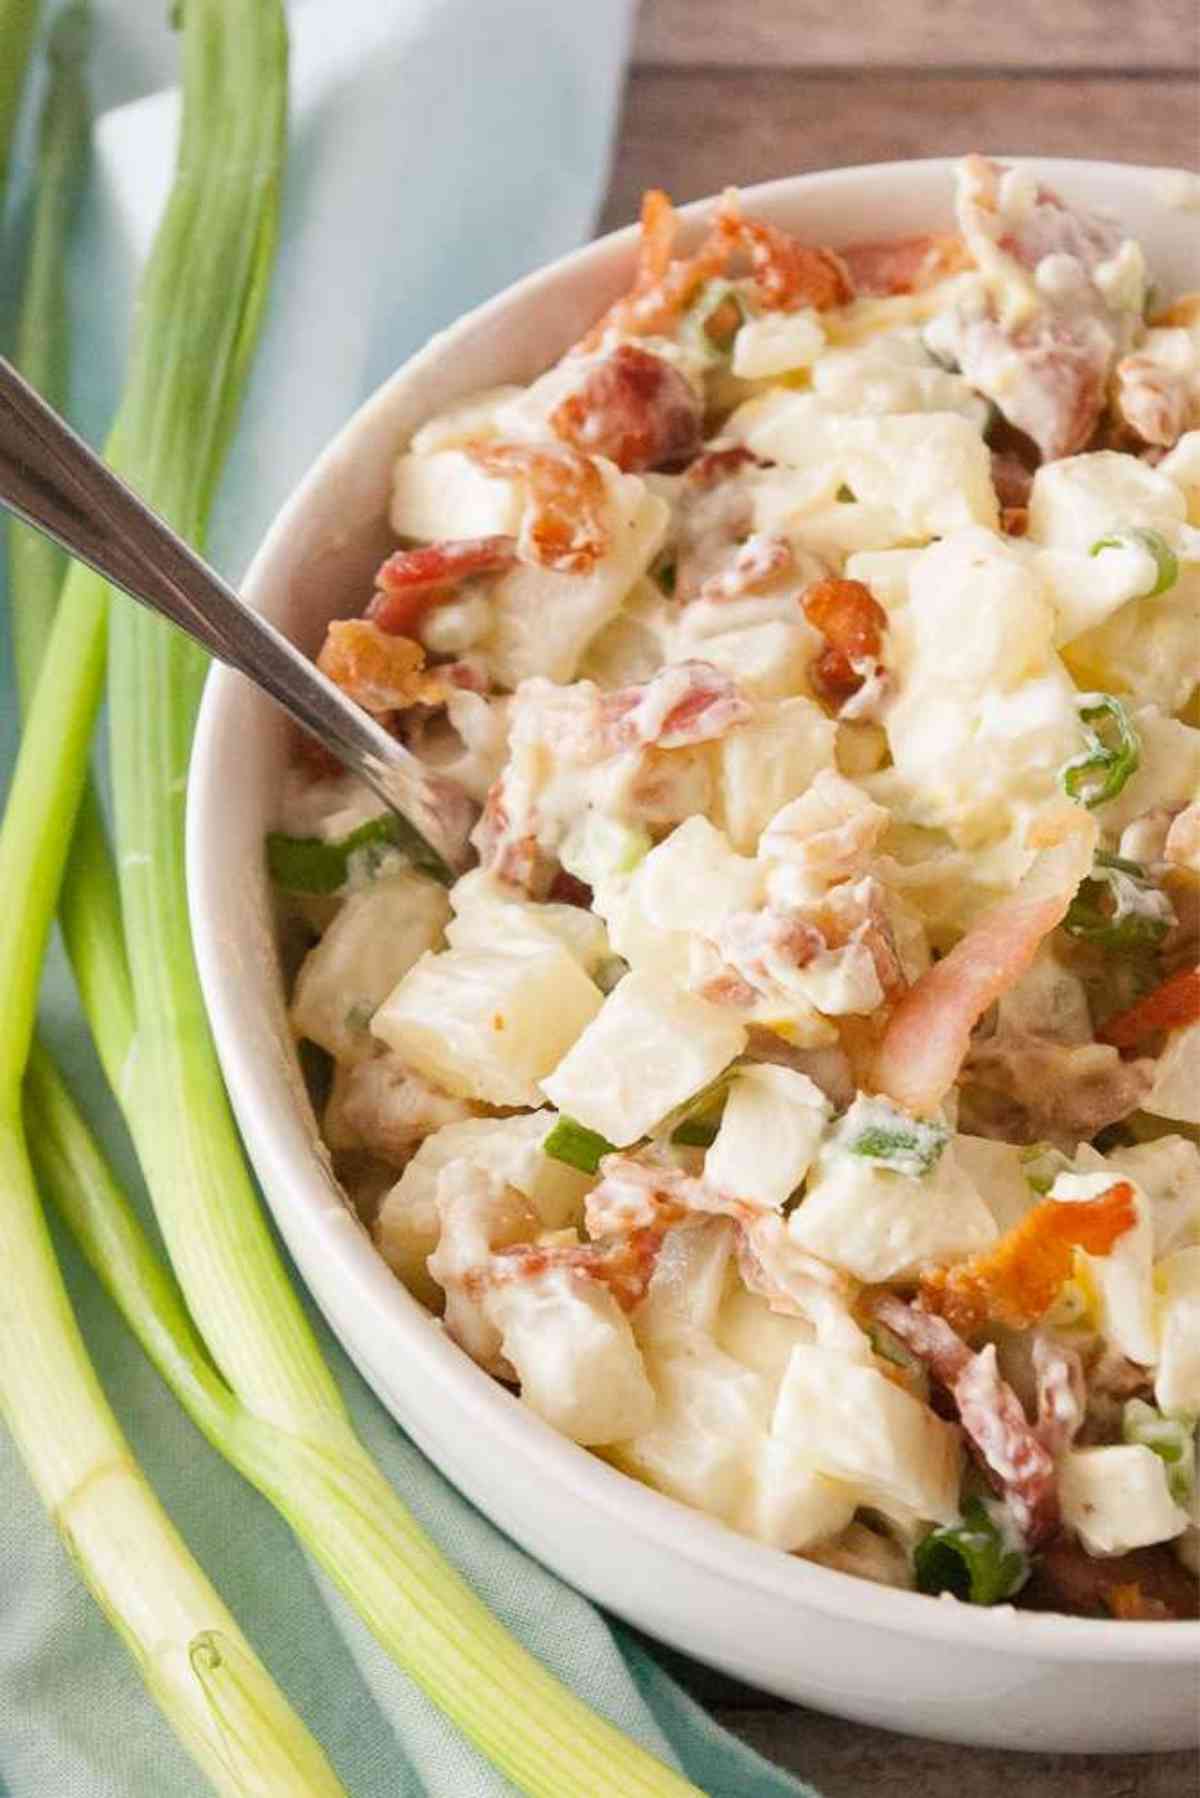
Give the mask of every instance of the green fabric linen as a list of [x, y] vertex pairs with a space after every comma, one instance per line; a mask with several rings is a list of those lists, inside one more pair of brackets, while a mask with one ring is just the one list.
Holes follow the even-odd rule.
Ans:
[[[542, 0], [310, 0], [294, 7], [296, 116], [283, 249], [268, 332], [218, 519], [217, 554], [226, 570], [240, 571], [276, 504], [340, 420], [422, 338], [472, 302], [586, 235], [598, 199], [628, 27], [628, 0], [607, 0], [577, 10]], [[58, 1226], [59, 1255], [96, 1365], [135, 1451], [184, 1536], [329, 1754], [353, 1798], [492, 1798], [509, 1789], [385, 1657], [267, 1504], [207, 1446], [169, 1396]], [[32, 1491], [8, 1438], [0, 1431], [0, 1792], [11, 1798], [194, 1798], [206, 1788], [143, 1690], [128, 1656], [88, 1595]], [[513, 1545], [451, 1488], [396, 1427], [317, 1318], [320, 1335], [366, 1443], [429, 1531], [514, 1632], [593, 1705], [718, 1798], [773, 1798], [806, 1790], [725, 1735], [665, 1674], [644, 1647]], [[77, 267], [76, 408], [92, 438], [100, 437], [119, 367], [128, 294], [165, 188], [176, 112], [172, 95], [151, 92], [169, 78], [171, 47], [158, 10], [135, 0], [97, 0], [97, 175], [85, 214]], [[82, 1101], [147, 1215], [133, 1159], [86, 1038], [63, 959], [55, 948], [45, 979], [43, 1023]], [[7, 641], [0, 697], [0, 770], [11, 768], [17, 722]], [[407, 118], [384, 103], [399, 93], [422, 97]], [[556, 181], [547, 194], [544, 173], [552, 143]], [[507, 154], [488, 154], [499, 133]]]

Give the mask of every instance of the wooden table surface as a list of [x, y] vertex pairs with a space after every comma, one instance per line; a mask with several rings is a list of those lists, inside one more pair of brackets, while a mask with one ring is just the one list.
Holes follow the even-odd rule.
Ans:
[[[644, 186], [664, 186], [678, 201], [780, 175], [842, 164], [978, 150], [1103, 158], [1200, 168], [1200, 9], [1194, 0], [823, 0], [642, 0], [603, 227], [632, 220]], [[1096, 1758], [1009, 1754], [924, 1743], [844, 1723], [767, 1699], [680, 1659], [672, 1668], [725, 1724], [772, 1759], [810, 1781], [825, 1798], [1084, 1798], [1188, 1798], [1200, 1791], [1200, 1767], [1192, 1754]]]

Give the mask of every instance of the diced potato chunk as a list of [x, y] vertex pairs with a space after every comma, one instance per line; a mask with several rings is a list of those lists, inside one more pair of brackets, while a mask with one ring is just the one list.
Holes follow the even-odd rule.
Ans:
[[666, 502], [650, 492], [639, 477], [620, 473], [610, 464], [600, 461], [608, 497], [606, 520], [610, 535], [610, 549], [588, 574], [561, 574], [523, 562], [497, 580], [492, 599], [492, 631], [484, 647], [497, 683], [513, 689], [524, 679], [539, 674], [559, 683], [574, 679], [587, 644], [619, 612], [623, 599], [657, 554], [666, 533], [669, 512]]
[[757, 702], [752, 719], [728, 732], [717, 745], [718, 785], [715, 817], [735, 849], [744, 855], [753, 855], [762, 830], [781, 807], [804, 791], [820, 769], [834, 766], [836, 726], [811, 699], [799, 697]]
[[972, 522], [992, 526], [998, 522], [998, 507], [991, 477], [990, 455], [976, 424], [954, 412], [934, 412], [879, 416], [832, 415], [814, 395], [778, 390], [747, 402], [728, 421], [726, 433], [764, 459], [804, 472], [809, 503], [816, 505], [847, 485], [857, 501], [893, 509], [908, 540], [916, 542], [948, 533]]
[[738, 1284], [723, 1303], [714, 1333], [718, 1346], [736, 1360], [762, 1374], [775, 1393], [785, 1373], [794, 1346], [811, 1344], [815, 1339], [814, 1325], [806, 1319], [772, 1310], [766, 1299]]
[[860, 1502], [908, 1520], [911, 1515], [938, 1522], [951, 1522], [958, 1511], [959, 1450], [956, 1430], [874, 1368], [855, 1362], [838, 1352], [812, 1346], [794, 1348], [775, 1408], [771, 1435], [789, 1444], [814, 1470], [856, 1487]]
[[560, 1229], [580, 1221], [583, 1198], [591, 1182], [589, 1176], [543, 1154], [541, 1144], [556, 1118], [545, 1108], [534, 1113], [498, 1118], [473, 1118], [441, 1127], [425, 1138], [382, 1203], [375, 1225], [376, 1240], [383, 1256], [408, 1287], [425, 1302], [438, 1299], [439, 1291], [426, 1270], [426, 1260], [437, 1246], [440, 1229], [437, 1201], [438, 1179], [443, 1170], [459, 1164], [479, 1169], [528, 1198], [540, 1221], [548, 1229]]
[[1183, 1027], [1170, 1033], [1155, 1068], [1154, 1084], [1143, 1108], [1157, 1116], [1200, 1126], [1200, 1023]]
[[747, 1531], [761, 1541], [791, 1554], [834, 1537], [851, 1522], [860, 1499], [854, 1487], [820, 1473], [787, 1441], [771, 1435], [762, 1446], [754, 1474], [751, 1495], [742, 1520]]
[[716, 1139], [705, 1158], [705, 1178], [719, 1191], [766, 1206], [781, 1207], [808, 1172], [832, 1110], [822, 1091], [804, 1074], [782, 1066], [762, 1065], [743, 1068], [731, 1086]]
[[397, 535], [422, 541], [518, 534], [525, 504], [522, 489], [516, 481], [488, 474], [459, 449], [446, 449], [423, 455], [403, 454], [395, 464], [390, 521]]
[[987, 1248], [998, 1236], [997, 1226], [987, 1205], [958, 1162], [953, 1143], [948, 1145], [933, 1170], [918, 1179], [882, 1166], [870, 1157], [849, 1152], [833, 1141], [822, 1152], [804, 1198], [789, 1219], [789, 1233], [798, 1246], [868, 1282], [912, 1278], [928, 1265], [968, 1256]]
[[463, 949], [496, 949], [527, 944], [533, 948], [562, 944], [589, 974], [611, 953], [603, 920], [585, 908], [576, 905], [528, 902], [483, 870], [475, 870], [463, 876], [451, 891], [450, 902], [455, 914], [444, 933], [451, 947]]
[[754, 860], [734, 853], [725, 835], [699, 814], [682, 822], [640, 862], [631, 879], [640, 909], [650, 923], [662, 931], [683, 931], [713, 938], [730, 914], [762, 903], [764, 884], [762, 870]]
[[815, 309], [807, 307], [788, 313], [773, 312], [743, 323], [734, 340], [732, 358], [733, 373], [741, 379], [752, 380], [767, 378], [810, 366], [825, 347], [825, 334]]
[[1130, 1444], [1086, 1448], [1068, 1452], [1059, 1463], [1059, 1493], [1064, 1524], [1077, 1532], [1086, 1551], [1097, 1556], [1114, 1555], [1179, 1536], [1188, 1525], [1188, 1516], [1169, 1496], [1166, 1464], [1150, 1447]]
[[503, 1353], [519, 1376], [522, 1399], [546, 1422], [581, 1445], [606, 1445], [649, 1428], [654, 1415], [656, 1401], [629, 1323], [607, 1287], [561, 1267], [496, 1287], [487, 1300], [488, 1314], [501, 1333]]
[[646, 1365], [658, 1402], [652, 1426], [619, 1445], [614, 1456], [619, 1464], [664, 1492], [715, 1516], [730, 1520], [745, 1500], [757, 1448], [765, 1438], [768, 1405], [761, 1378], [723, 1354], [705, 1337], [699, 1335], [647, 1350]]
[[296, 980], [290, 1016], [297, 1035], [315, 1042], [340, 1061], [374, 1052], [368, 1025], [374, 1012], [419, 957], [439, 944], [450, 907], [443, 887], [416, 874], [403, 873], [376, 881], [348, 897], [324, 935], [307, 956]]
[[1137, 457], [1116, 451], [1102, 451], [1042, 463], [1035, 475], [1030, 496], [1027, 534], [1030, 542], [1088, 553], [1097, 541], [1119, 528], [1135, 525], [1157, 528], [1170, 527], [1185, 518], [1185, 502], [1178, 488], [1169, 478]]
[[647, 1133], [671, 1110], [716, 1077], [745, 1047], [746, 1031], [730, 1012], [682, 990], [664, 977], [636, 969], [623, 978], [550, 1076], [542, 1079], [542, 1090], [556, 1107], [618, 1146], [628, 1145]]
[[733, 1221], [720, 1217], [688, 1221], [667, 1230], [645, 1296], [630, 1318], [639, 1342], [649, 1343], [688, 1336], [696, 1332], [711, 1334], [729, 1281], [734, 1244]]
[[1154, 1396], [1162, 1410], [1200, 1414], [1200, 1247], [1188, 1247], [1178, 1250], [1160, 1261], [1154, 1273], [1157, 1290], [1160, 1344]]
[[504, 1107], [540, 1104], [538, 1081], [556, 1066], [601, 1008], [602, 996], [572, 956], [561, 945], [507, 951], [454, 949], [422, 957], [402, 980], [374, 1016], [372, 1031], [422, 1074], [451, 1093]]
[[[1152, 1366], [1158, 1358], [1154, 1320], [1152, 1274], [1154, 1232], [1152, 1211], [1147, 1199], [1134, 1185], [1136, 1223], [1116, 1239], [1108, 1254], [1097, 1257], [1078, 1250], [1077, 1259], [1093, 1296], [1098, 1325], [1108, 1342], [1129, 1358], [1144, 1366]], [[1108, 1191], [1120, 1176], [1093, 1151], [1099, 1171], [1059, 1174], [1050, 1190], [1050, 1197], [1061, 1202], [1087, 1201]], [[1088, 1156], [1085, 1145], [1080, 1160]]]

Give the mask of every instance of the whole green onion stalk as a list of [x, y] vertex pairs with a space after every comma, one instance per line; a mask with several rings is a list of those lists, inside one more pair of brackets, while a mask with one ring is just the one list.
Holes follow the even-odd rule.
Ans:
[[[208, 1354], [179, 1352], [177, 1331], [163, 1329], [162, 1287], [149, 1277], [149, 1246], [128, 1248], [111, 1179], [92, 1178], [108, 1228], [93, 1228], [90, 1245], [97, 1266], [166, 1376], [217, 1445], [268, 1494], [391, 1655], [522, 1791], [560, 1798], [618, 1789], [634, 1798], [694, 1789], [587, 1709], [509, 1636], [425, 1536], [359, 1444], [266, 1227], [243, 1162], [208, 1031], [188, 932], [182, 850], [184, 786], [204, 657], [167, 627], [118, 599], [113, 615], [110, 681], [113, 773], [127, 965], [101, 847], [71, 870], [63, 897], [66, 932], [93, 1035], [136, 1142], [168, 1251]], [[185, 104], [179, 178], [144, 286], [145, 327], [110, 458], [187, 538], [201, 540], [269, 265], [282, 115], [283, 55], [276, 8], [259, 0], [191, 0], [185, 11]], [[69, 578], [28, 727], [44, 774], [38, 808], [17, 780], [19, 856], [38, 867], [34, 890], [45, 915], [0, 973], [38, 961], [63, 865], [63, 838], [79, 794], [100, 676], [105, 598], [103, 587], [76, 569]], [[69, 1102], [45, 1067], [31, 1087], [37, 1117], [69, 1118]], [[215, 1362], [224, 1378], [202, 1394], [196, 1370]], [[186, 295], [192, 317], [182, 329], [171, 295]], [[87, 1141], [63, 1125], [58, 1140]], [[52, 673], [55, 704], [41, 700]], [[121, 1275], [130, 1258], [142, 1279]]]
[[0, 201], [4, 195], [7, 183], [8, 164], [40, 11], [40, 0], [0, 0]]
[[[93, 1594], [134, 1657], [147, 1687], [216, 1790], [232, 1796], [283, 1791], [332, 1798], [343, 1792], [323, 1752], [287, 1704], [178, 1534], [131, 1454], [88, 1358], [50, 1243], [22, 1129], [20, 1080], [32, 1033], [42, 946], [52, 917], [57, 886], [54, 853], [70, 835], [72, 796], [80, 787], [90, 725], [88, 702], [98, 694], [102, 623], [82, 647], [73, 694], [79, 714], [64, 720], [69, 747], [44, 789], [48, 846], [29, 836], [31, 794], [36, 805], [39, 767], [23, 747], [0, 837], [6, 932], [0, 942], [0, 1006], [6, 1021], [0, 1056], [0, 1258], [5, 1280], [0, 1315], [0, 1402], [31, 1477]], [[89, 22], [81, 6], [60, 13], [50, 41], [51, 75], [38, 149], [38, 196], [18, 353], [27, 374], [59, 399], [65, 364], [64, 255], [86, 140], [87, 103], [82, 68]], [[14, 530], [9, 553], [19, 685], [31, 689], [44, 646], [52, 672], [64, 672], [71, 655], [57, 632], [46, 646], [39, 640], [38, 611], [54, 609], [61, 566], [30, 534]], [[40, 711], [51, 720], [58, 691], [49, 687]], [[28, 739], [39, 745], [44, 725]], [[34, 1059], [57, 1079], [41, 1055]]]

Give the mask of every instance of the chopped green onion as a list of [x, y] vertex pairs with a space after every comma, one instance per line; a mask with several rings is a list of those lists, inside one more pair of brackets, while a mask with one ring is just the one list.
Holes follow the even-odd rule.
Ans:
[[559, 852], [560, 863], [565, 870], [594, 890], [605, 882], [632, 871], [654, 845], [645, 827], [634, 824], [626, 824], [590, 807], [583, 811], [571, 826]]
[[542, 1142], [543, 1153], [582, 1172], [593, 1174], [597, 1172], [602, 1157], [616, 1152], [615, 1146], [600, 1134], [587, 1128], [568, 1116], [560, 1116]]
[[855, 503], [855, 496], [849, 485], [843, 482], [837, 490], [835, 497], [839, 503]]
[[[1092, 809], [1117, 797], [1140, 764], [1140, 739], [1121, 700], [1111, 694], [1080, 695], [1076, 704], [1085, 727], [1086, 749], [1066, 763], [1060, 772], [1060, 778], [1068, 796]], [[1115, 741], [1107, 743], [1098, 731], [1086, 727], [1101, 719], [1110, 722]]]
[[601, 958], [592, 971], [592, 979], [602, 993], [609, 994], [629, 972], [629, 965], [621, 956], [610, 954]]
[[1013, 1597], [1028, 1577], [1029, 1563], [1025, 1554], [1009, 1545], [984, 1501], [974, 1497], [965, 1504], [960, 1521], [934, 1530], [915, 1548], [914, 1568], [918, 1590], [933, 1595], [948, 1592], [963, 1601], [987, 1607]]
[[[740, 1070], [741, 1063], [735, 1061], [704, 1086], [670, 1111], [653, 1133], [658, 1140], [664, 1137], [677, 1144], [708, 1147], [715, 1136], [729, 1091]], [[711, 1126], [712, 1138], [700, 1134]]]
[[1024, 1178], [1033, 1191], [1044, 1197], [1048, 1193], [1060, 1173], [1070, 1170], [1072, 1163], [1068, 1157], [1052, 1145], [1044, 1142], [1031, 1145], [1019, 1154]]
[[1143, 597], [1155, 597], [1167, 591], [1176, 584], [1179, 574], [1178, 559], [1160, 532], [1145, 526], [1124, 527], [1094, 543], [1088, 553], [1094, 558], [1108, 549], [1139, 548], [1149, 553], [1155, 564], [1156, 575], [1154, 584]]
[[737, 286], [728, 280], [716, 278], [705, 282], [681, 321], [679, 333], [680, 341], [700, 351], [710, 360], [725, 361], [731, 357], [735, 336], [749, 314], [745, 296]]
[[701, 1118], [683, 1120], [672, 1132], [670, 1140], [675, 1145], [708, 1148], [715, 1142], [719, 1129], [719, 1121]]
[[1166, 1465], [1168, 1487], [1172, 1497], [1179, 1506], [1187, 1507], [1195, 1488], [1196, 1474], [1196, 1417], [1179, 1413], [1165, 1413], [1141, 1399], [1134, 1398], [1126, 1402], [1123, 1412], [1122, 1433], [1125, 1442], [1149, 1447]]
[[884, 1099], [859, 1097], [846, 1115], [838, 1132], [837, 1146], [844, 1151], [875, 1162], [880, 1166], [911, 1178], [920, 1178], [929, 1174], [938, 1163], [950, 1139], [950, 1130], [940, 1123], [916, 1119]]
[[899, 1337], [876, 1319], [867, 1325], [867, 1332], [873, 1350], [876, 1355], [905, 1371], [927, 1399], [929, 1390], [929, 1378], [927, 1368]]
[[1102, 852], [1096, 855], [1093, 873], [1080, 884], [1063, 921], [1063, 928], [1071, 935], [1116, 953], [1130, 953], [1159, 945], [1177, 920], [1168, 895], [1146, 878], [1142, 865]]
[[287, 891], [311, 894], [331, 894], [345, 887], [353, 874], [370, 876], [396, 852], [398, 840], [397, 819], [385, 814], [366, 821], [342, 839], [332, 842], [319, 838], [300, 838], [277, 832], [269, 833], [266, 840], [268, 868], [273, 883]]

